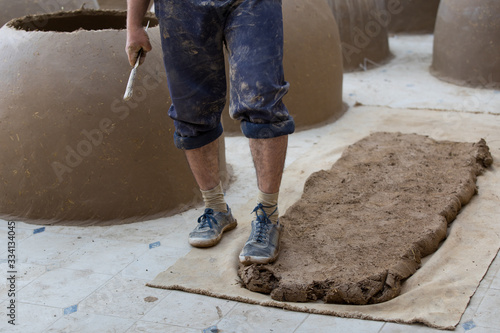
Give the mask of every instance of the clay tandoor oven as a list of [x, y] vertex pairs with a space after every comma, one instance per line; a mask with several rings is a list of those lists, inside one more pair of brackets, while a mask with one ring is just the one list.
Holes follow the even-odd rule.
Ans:
[[[97, 0], [0, 0], [0, 27], [12, 19], [23, 17], [27, 15], [51, 13], [61, 11], [70, 11], [79, 9], [83, 6], [88, 9], [98, 9], [99, 7]], [[46, 22], [38, 21], [42, 25]]]
[[387, 27], [390, 21], [394, 11], [391, 6], [390, 10], [386, 9], [385, 0], [326, 0], [331, 9], [339, 28], [342, 45], [343, 61], [343, 67], [345, 72], [360, 70], [365, 70], [385, 63], [390, 60], [392, 56], [389, 49], [389, 45]]
[[500, 89], [500, 1], [496, 0], [442, 0], [439, 8], [434, 37], [433, 62], [430, 72], [442, 80], [459, 85], [490, 89]]
[[[131, 69], [124, 50], [126, 39], [126, 12], [81, 10], [72, 12], [30, 17], [12, 21], [0, 29], [0, 49], [9, 51], [0, 54], [0, 184], [0, 215], [5, 218], [42, 224], [107, 224], [137, 221], [170, 214], [190, 207], [200, 201], [199, 192], [185, 160], [184, 153], [173, 146], [173, 124], [167, 115], [170, 99], [162, 60], [159, 31], [156, 19], [150, 15], [142, 23], [151, 22], [148, 32], [154, 48], [138, 71], [133, 99], [125, 103], [122, 98]], [[222, 139], [221, 150], [221, 171], [223, 179], [227, 179]], [[44, 22], [42, 29], [36, 22]]]

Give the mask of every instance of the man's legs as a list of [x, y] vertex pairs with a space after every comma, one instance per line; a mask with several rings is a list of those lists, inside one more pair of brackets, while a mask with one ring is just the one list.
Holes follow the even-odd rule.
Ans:
[[223, 232], [233, 229], [237, 226], [237, 222], [232, 215], [230, 210], [225, 201], [224, 195], [219, 172], [219, 139], [218, 139], [202, 147], [185, 151], [185, 153], [188, 163], [201, 191], [205, 205], [205, 209], [204, 213], [198, 220], [198, 225], [189, 235], [188, 241], [192, 246], [199, 247], [208, 247], [216, 245], [222, 237]]
[[250, 146], [257, 176], [257, 181], [259, 190], [259, 194], [257, 199], [257, 203], [262, 205], [262, 210], [257, 210], [257, 214], [265, 213], [267, 217], [273, 223], [277, 223], [279, 215], [278, 206], [278, 200], [279, 192], [286, 155], [288, 139], [288, 135], [265, 139], [250, 139]]
[[255, 218], [252, 222], [252, 229], [249, 237], [239, 255], [240, 262], [244, 264], [264, 264], [275, 261], [279, 253], [279, 240], [282, 227], [279, 222], [278, 200], [279, 192], [286, 155], [288, 139], [288, 135], [283, 135], [278, 137], [263, 139], [250, 139], [250, 146], [257, 175], [258, 190], [257, 205], [254, 210], [255, 214]]
[[189, 150], [185, 150], [185, 154], [192, 172], [198, 185], [202, 191], [208, 191], [220, 184], [219, 163], [219, 139], [218, 139], [200, 148]]
[[[249, 143], [254, 164], [256, 171], [258, 187], [261, 192], [268, 194], [273, 194], [279, 192], [286, 155], [288, 139], [288, 135], [267, 139], [249, 139]], [[219, 163], [218, 157], [219, 141], [215, 140], [207, 145], [200, 148], [184, 151], [192, 172], [201, 190], [206, 191], [213, 189], [220, 184]]]
[[249, 142], [254, 164], [256, 169], [258, 186], [259, 190], [264, 193], [270, 194], [279, 192], [286, 155], [288, 139], [288, 135], [285, 135], [268, 139], [250, 139]]
[[155, 0], [155, 9], [160, 25], [164, 58], [172, 104], [168, 113], [175, 125], [174, 142], [177, 148], [183, 149], [191, 169], [202, 193], [205, 204], [205, 210], [198, 220], [198, 224], [189, 236], [189, 244], [198, 247], [208, 247], [218, 243], [224, 231], [234, 228], [237, 224], [225, 202], [219, 174], [219, 157], [218, 139], [222, 133], [222, 127], [220, 123], [220, 114], [224, 108], [226, 93], [226, 85], [223, 46], [223, 35], [224, 19], [212, 7], [220, 4], [218, 3], [208, 6], [207, 2], [199, 0], [183, 1]]
[[209, 208], [217, 212], [227, 212], [227, 204], [226, 204], [222, 187], [219, 170], [219, 139], [218, 139], [200, 148], [189, 150], [185, 150], [185, 155], [194, 177], [202, 193], [205, 204], [205, 208]]
[[231, 97], [230, 111], [233, 118], [240, 120], [243, 134], [250, 139], [250, 146], [256, 170], [259, 190], [251, 233], [238, 258], [244, 264], [258, 263], [263, 264], [274, 261], [278, 255], [281, 226], [278, 219], [278, 197], [287, 148], [288, 135], [294, 132], [294, 122], [282, 100], [290, 85], [285, 81], [282, 62], [283, 58], [283, 26], [280, 0], [259, 1], [255, 0], [246, 0], [237, 5], [226, 22], [225, 33], [229, 59], [231, 85], [230, 89]]

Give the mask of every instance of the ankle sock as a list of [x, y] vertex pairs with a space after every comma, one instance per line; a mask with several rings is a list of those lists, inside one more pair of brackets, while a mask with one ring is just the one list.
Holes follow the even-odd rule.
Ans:
[[210, 190], [206, 191], [200, 190], [205, 204], [205, 208], [210, 208], [217, 212], [222, 212], [227, 213], [227, 205], [224, 196], [222, 185], [221, 181], [217, 186]]
[[271, 194], [264, 193], [259, 190], [257, 202], [262, 204], [264, 206], [263, 208], [269, 219], [272, 223], [277, 223], [278, 221], [279, 214], [278, 207], [278, 200], [279, 192]]

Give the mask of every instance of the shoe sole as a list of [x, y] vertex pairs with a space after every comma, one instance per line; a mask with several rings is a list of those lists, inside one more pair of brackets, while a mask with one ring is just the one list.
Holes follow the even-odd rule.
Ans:
[[260, 257], [244, 256], [246, 257], [239, 256], [239, 259], [240, 263], [246, 266], [253, 264], [268, 264], [274, 262], [278, 257], [279, 253], [274, 256], [275, 257], [270, 258], [266, 257]]
[[218, 244], [222, 238], [224, 232], [229, 231], [235, 229], [237, 225], [237, 221], [235, 219], [234, 222], [224, 227], [218, 237], [214, 239], [189, 239], [189, 241], [188, 241], [191, 246], [201, 248], [205, 248], [214, 246]]
[[268, 264], [273, 262], [278, 258], [279, 254], [279, 245], [277, 248], [276, 255], [270, 258], [269, 257], [249, 256], [239, 256], [239, 259], [240, 263], [247, 266], [253, 264]]
[[276, 255], [270, 258], [266, 257], [250, 256], [241, 256], [240, 254], [239, 259], [240, 263], [246, 266], [253, 264], [268, 264], [273, 262], [278, 258], [280, 249], [281, 233], [283, 229], [282, 225], [279, 229], [280, 235], [278, 239], [278, 244], [277, 248]]

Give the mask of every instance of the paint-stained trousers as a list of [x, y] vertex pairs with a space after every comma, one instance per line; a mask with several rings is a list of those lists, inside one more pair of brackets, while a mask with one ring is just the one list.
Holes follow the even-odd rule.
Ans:
[[224, 59], [224, 44], [227, 50], [230, 80], [230, 117], [241, 121], [241, 128], [244, 135], [249, 138], [271, 138], [293, 133], [295, 128], [294, 122], [282, 100], [290, 85], [284, 80], [283, 65], [283, 25], [281, 0], [155, 0], [155, 12], [160, 24], [164, 61], [172, 103], [168, 113], [174, 121], [176, 130], [174, 136], [175, 145], [181, 149], [193, 149], [201, 147], [217, 139], [223, 132], [220, 120], [226, 97], [226, 83]]

